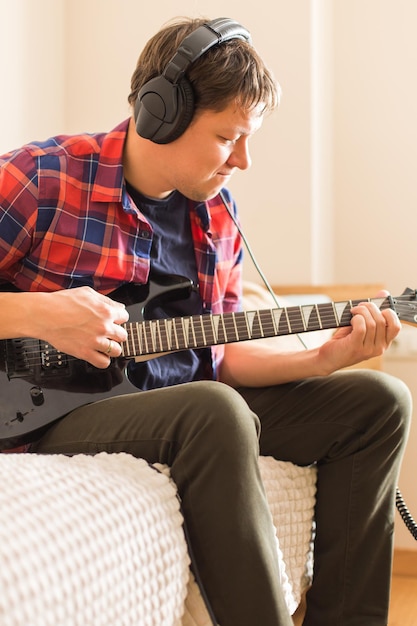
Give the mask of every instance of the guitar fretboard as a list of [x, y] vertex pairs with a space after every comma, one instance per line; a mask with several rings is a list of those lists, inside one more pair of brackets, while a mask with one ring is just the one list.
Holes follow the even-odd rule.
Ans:
[[[124, 324], [129, 336], [123, 347], [123, 356], [129, 358], [189, 349], [194, 349], [242, 341], [294, 334], [325, 329], [332, 329], [349, 325], [351, 318], [350, 308], [365, 300], [358, 300], [307, 305], [219, 314], [210, 314], [164, 319], [148, 320]], [[386, 297], [371, 300], [381, 309], [390, 308], [390, 303]]]

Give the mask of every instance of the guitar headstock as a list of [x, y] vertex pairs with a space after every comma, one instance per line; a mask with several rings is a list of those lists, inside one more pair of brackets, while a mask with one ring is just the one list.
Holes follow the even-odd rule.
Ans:
[[417, 325], [417, 291], [409, 288], [406, 288], [401, 296], [397, 297], [391, 297], [392, 308], [395, 310], [399, 318], [402, 322], [414, 325]]

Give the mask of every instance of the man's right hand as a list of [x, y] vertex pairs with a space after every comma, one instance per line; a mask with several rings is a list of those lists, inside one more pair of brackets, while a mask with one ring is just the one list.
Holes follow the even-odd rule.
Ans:
[[127, 332], [121, 325], [128, 321], [129, 315], [124, 305], [87, 287], [81, 287], [48, 293], [40, 292], [0, 293], [0, 338], [9, 338], [27, 336], [41, 339], [50, 343], [55, 349], [86, 361], [99, 368], [106, 368], [110, 362], [110, 358], [120, 356], [121, 352], [120, 343], [127, 339]]

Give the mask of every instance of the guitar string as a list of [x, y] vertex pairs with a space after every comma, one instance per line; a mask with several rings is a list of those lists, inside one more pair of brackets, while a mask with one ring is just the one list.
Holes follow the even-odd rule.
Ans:
[[[261, 319], [264, 312], [270, 314], [273, 310], [249, 311], [226, 314], [222, 316], [226, 324], [216, 338], [212, 328], [198, 328], [202, 326], [200, 316], [192, 316], [184, 318], [172, 318], [168, 321], [172, 324], [170, 336], [165, 331], [167, 345], [162, 345], [157, 348], [156, 343], [162, 343], [154, 340], [151, 328], [153, 324], [162, 325], [165, 320], [147, 320], [125, 324], [124, 327], [129, 326], [132, 333], [136, 333], [137, 337], [131, 336], [130, 342], [136, 346], [139, 342], [153, 344], [153, 349], [147, 352], [155, 352], [161, 349], [168, 350], [173, 346], [172, 350], [190, 347], [194, 348], [230, 342], [232, 337], [237, 334], [236, 340], [246, 340], [249, 331], [248, 317], [254, 313], [260, 329], [254, 338], [258, 339], [264, 336], [280, 336], [308, 331], [310, 322], [302, 323], [299, 318], [302, 314], [297, 307], [291, 307], [292, 311], [287, 310], [288, 316], [283, 315], [284, 321], [280, 330], [274, 327], [272, 316], [268, 319]], [[41, 340], [27, 338], [26, 343], [26, 354], [37, 355], [50, 352], [52, 356], [56, 353], [57, 362], [59, 362], [61, 353], [48, 343]], [[182, 319], [190, 321], [193, 328], [193, 334], [196, 338], [194, 345], [190, 332], [187, 334], [180, 332], [185, 339], [178, 342], [178, 333], [182, 328], [177, 326]], [[326, 313], [321, 313], [320, 318], [322, 325], [332, 328], [338, 325], [333, 310]], [[211, 330], [213, 344], [209, 342], [205, 343], [203, 339], [208, 330]], [[296, 310], [298, 314], [296, 319], [288, 320]], [[232, 327], [227, 329], [227, 324], [230, 320]], [[319, 330], [320, 326], [315, 326], [312, 330]], [[254, 323], [250, 332], [254, 333]], [[285, 309], [278, 309], [282, 314]], [[250, 335], [247, 339], [253, 339]]]
[[[170, 340], [171, 347], [162, 345], [156, 346], [151, 329], [152, 324], [161, 325], [165, 320], [144, 320], [140, 322], [132, 322], [122, 325], [131, 329], [132, 337], [125, 344], [130, 342], [136, 352], [133, 356], [156, 354], [163, 351], [172, 351], [228, 343], [245, 340], [239, 337], [239, 332], [249, 334], [248, 315], [254, 314], [260, 324], [260, 333], [254, 337], [248, 335], [247, 340], [256, 339], [266, 337], [276, 337], [323, 329], [330, 329], [350, 325], [343, 322], [343, 317], [347, 312], [347, 307], [352, 305], [352, 300], [335, 303], [328, 303], [317, 305], [307, 305], [287, 307], [280, 307], [276, 309], [263, 309], [259, 311], [246, 311], [221, 315], [223, 319], [233, 321], [232, 329], [222, 328], [224, 338], [215, 337], [212, 331], [213, 342], [204, 343], [203, 338], [208, 329], [194, 327], [192, 334], [179, 333], [185, 338], [178, 344], [178, 336], [174, 332], [174, 324], [182, 319], [188, 320], [193, 327], [197, 321], [201, 326], [201, 316], [192, 316], [185, 318], [170, 318], [172, 335], [165, 340]], [[27, 338], [21, 338], [25, 343], [25, 363], [34, 364], [40, 355], [44, 355], [50, 350], [52, 356], [46, 361], [54, 365], [60, 364], [62, 355], [66, 362], [79, 359], [60, 352], [42, 340]], [[304, 324], [299, 318], [303, 316], [302, 309], [311, 309], [312, 315], [317, 313], [317, 309], [321, 310], [318, 316], [321, 323], [313, 329], [309, 328], [310, 320]], [[286, 320], [281, 329], [276, 330], [271, 315], [272, 311], [279, 311]], [[401, 309], [401, 301], [410, 302], [410, 296], [400, 296], [395, 298], [396, 310]], [[337, 323], [335, 305], [344, 306], [344, 310]], [[388, 298], [384, 298], [379, 309], [391, 308]], [[141, 350], [140, 342], [153, 344], [153, 349]], [[269, 314], [271, 319], [260, 319], [265, 312]], [[228, 331], [237, 337], [233, 340], [227, 336]], [[298, 318], [294, 320], [289, 319], [296, 312]], [[182, 330], [180, 326], [175, 328], [177, 332]], [[197, 337], [194, 346], [192, 336]], [[380, 297], [373, 300], [379, 301]], [[403, 307], [408, 311], [409, 307]], [[137, 337], [132, 336], [136, 333]]]
[[[165, 340], [171, 339], [170, 344], [174, 346], [173, 350], [202, 347], [206, 345], [211, 345], [211, 342], [204, 343], [202, 339], [205, 333], [209, 329], [201, 329], [194, 327], [197, 320], [201, 326], [200, 316], [192, 316], [184, 318], [169, 318], [172, 323], [171, 336]], [[305, 324], [299, 322], [299, 317], [302, 317], [301, 308], [310, 308], [315, 312], [316, 305], [305, 305], [302, 307], [290, 307], [277, 309], [282, 312], [286, 310], [289, 318], [293, 313], [297, 312], [297, 320], [292, 320], [288, 319], [281, 329], [276, 331], [272, 318], [268, 320], [263, 319], [259, 320], [262, 332], [254, 338], [258, 339], [264, 336], [282, 336], [288, 334], [294, 334], [298, 332], [304, 332], [320, 330], [320, 327], [310, 328], [310, 320]], [[170, 349], [170, 345], [162, 346], [159, 340], [160, 347], [156, 348], [152, 332], [150, 328], [154, 323], [158, 325], [167, 320], [144, 320], [140, 322], [134, 322], [126, 324], [125, 326], [136, 327], [137, 338], [132, 337], [130, 341], [134, 344], [142, 342], [153, 343], [153, 350], [147, 351], [150, 353], [157, 351]], [[248, 314], [254, 313], [256, 317], [262, 317], [263, 313], [271, 313], [275, 309], [266, 309], [258, 311], [248, 311], [228, 314], [221, 316], [227, 321], [238, 322], [236, 327], [243, 324], [243, 328], [237, 329], [237, 335], [245, 330], [248, 334], [247, 320]], [[338, 323], [334, 308], [319, 314], [322, 327], [329, 329], [344, 325], [349, 325], [343, 323], [343, 317], [346, 312], [347, 305], [350, 305], [352, 301], [343, 301], [335, 304], [344, 305], [344, 311]], [[193, 326], [193, 334], [198, 335], [197, 340], [194, 345], [189, 332], [187, 336], [183, 332], [179, 332], [186, 338], [186, 343], [183, 342], [179, 343], [177, 337], [173, 331], [181, 331], [181, 327], [175, 325], [183, 319], [190, 321]], [[35, 339], [29, 339], [38, 346], [32, 350], [33, 353], [44, 353], [50, 349], [52, 354], [55, 350], [53, 347], [46, 343]], [[231, 332], [233, 328], [225, 329], [225, 337], [220, 339], [213, 336], [213, 345], [230, 342], [233, 341], [227, 335], [227, 331]], [[380, 308], [390, 308], [389, 303], [384, 299]], [[326, 303], [326, 305], [318, 305], [320, 309], [322, 306], [333, 307], [333, 303]], [[237, 336], [235, 341], [245, 340], [238, 337]], [[41, 348], [37, 347], [42, 343], [46, 344]], [[253, 339], [249, 335], [248, 340]], [[57, 351], [55, 351], [59, 354], [64, 354]], [[253, 326], [251, 330], [253, 333]]]

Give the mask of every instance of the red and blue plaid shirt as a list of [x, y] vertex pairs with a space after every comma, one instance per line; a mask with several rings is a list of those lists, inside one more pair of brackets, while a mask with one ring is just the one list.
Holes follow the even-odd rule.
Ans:
[[[54, 137], [44, 142], [35, 142], [0, 157], [0, 280], [10, 282], [23, 291], [49, 291], [88, 285], [103, 293], [109, 293], [125, 282], [147, 283], [149, 276], [152, 229], [127, 192], [124, 180], [122, 158], [128, 125], [127, 119], [109, 133]], [[204, 203], [190, 202], [190, 215], [201, 298], [206, 312], [220, 313], [239, 310], [241, 305], [241, 238], [220, 197]], [[223, 357], [221, 346], [213, 349], [214, 365]], [[229, 207], [236, 214], [236, 208], [228, 192], [224, 190]]]

